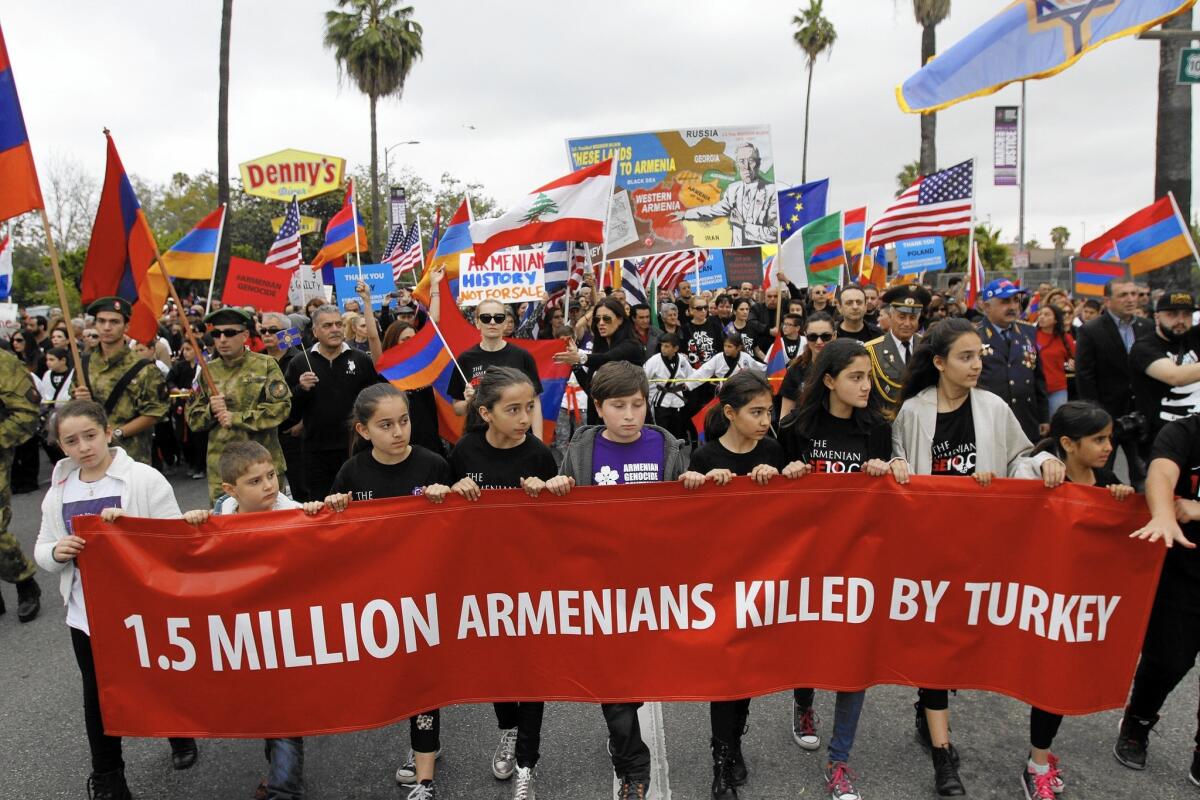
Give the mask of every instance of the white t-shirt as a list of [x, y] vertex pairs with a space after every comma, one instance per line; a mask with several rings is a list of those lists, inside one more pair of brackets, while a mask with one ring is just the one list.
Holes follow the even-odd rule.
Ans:
[[[109, 475], [90, 483], [80, 480], [80, 469], [74, 469], [67, 477], [63, 492], [62, 513], [67, 532], [73, 534], [73, 517], [81, 515], [98, 515], [104, 508], [121, 507], [122, 482]], [[77, 569], [73, 575], [71, 591], [67, 606], [66, 622], [68, 626], [90, 634], [80, 574]]]

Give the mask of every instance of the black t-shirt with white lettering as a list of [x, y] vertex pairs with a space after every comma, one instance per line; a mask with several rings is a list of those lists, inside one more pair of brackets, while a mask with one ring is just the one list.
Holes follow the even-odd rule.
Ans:
[[522, 478], [535, 477], [547, 480], [557, 475], [558, 468], [549, 448], [533, 435], [527, 434], [524, 441], [516, 447], [504, 449], [494, 447], [487, 440], [484, 432], [473, 432], [463, 436], [450, 454], [450, 466], [454, 481], [470, 476], [482, 489], [501, 488], [518, 488]]
[[714, 469], [728, 469], [735, 475], [747, 475], [759, 464], [768, 464], [781, 470], [788, 464], [782, 446], [775, 439], [765, 438], [757, 443], [754, 449], [746, 453], [734, 453], [729, 450], [717, 439], [707, 442], [696, 450], [691, 456], [689, 470], [704, 474]]
[[968, 397], [956, 411], [937, 413], [936, 427], [931, 446], [932, 475], [973, 475], [976, 471], [976, 440], [970, 399]]
[[[1180, 475], [1175, 488], [1175, 495], [1185, 500], [1200, 500], [1200, 416], [1191, 416], [1165, 425], [1155, 439], [1150, 456], [1151, 463], [1156, 459], [1168, 459], [1180, 467]], [[1191, 613], [1200, 613], [1200, 548], [1190, 549], [1176, 545], [1168, 550], [1159, 585], [1159, 598]], [[1200, 544], [1200, 522], [1186, 522], [1179, 525], [1189, 541]]]
[[[480, 378], [489, 366], [508, 367], [514, 368], [527, 375], [533, 384], [536, 395], [540, 395], [542, 391], [536, 363], [531, 354], [519, 346], [507, 342], [504, 347], [496, 351], [484, 351], [479, 344], [469, 349], [457, 358], [460, 367], [472, 386], [476, 386]], [[451, 375], [447, 391], [450, 397], [456, 400], [462, 400], [464, 396], [464, 382], [457, 369]]]
[[691, 366], [697, 369], [721, 350], [723, 335], [721, 322], [710, 318], [705, 320], [703, 324], [697, 326], [689, 320], [682, 324], [683, 335], [682, 352], [688, 359]]
[[1174, 387], [1146, 375], [1146, 369], [1156, 361], [1168, 357], [1176, 365], [1190, 365], [1200, 361], [1200, 329], [1192, 328], [1178, 342], [1167, 342], [1155, 331], [1138, 338], [1129, 352], [1131, 383], [1137, 410], [1146, 416], [1153, 436], [1168, 422], [1185, 417], [1200, 410], [1200, 382], [1182, 386]]
[[789, 461], [798, 460], [811, 465], [815, 473], [840, 473], [859, 472], [865, 462], [874, 459], [889, 460], [891, 456], [891, 425], [883, 421], [866, 428], [856, 420], [836, 417], [823, 409], [815, 422], [813, 437], [805, 436], [787, 418], [781, 423], [780, 440]]
[[434, 484], [449, 485], [452, 481], [449, 465], [442, 457], [420, 446], [414, 445], [408, 457], [397, 464], [383, 464], [376, 460], [370, 449], [362, 451], [343, 464], [334, 480], [330, 492], [336, 494], [351, 492], [355, 501], [423, 494], [424, 487]]

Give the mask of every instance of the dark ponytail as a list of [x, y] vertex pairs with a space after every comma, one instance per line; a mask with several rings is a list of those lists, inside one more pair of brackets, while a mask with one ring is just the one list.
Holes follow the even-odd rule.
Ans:
[[409, 404], [406, 392], [389, 383], [377, 383], [369, 386], [360, 391], [353, 404], [350, 424], [351, 456], [371, 446], [369, 440], [359, 435], [355, 429], [356, 424], [368, 425], [369, 421], [374, 414], [380, 402], [386, 398], [398, 397], [403, 399], [407, 409]]
[[1084, 400], [1066, 402], [1051, 417], [1049, 435], [1037, 444], [1034, 453], [1050, 453], [1066, 463], [1066, 454], [1061, 445], [1061, 438], [1065, 437], [1076, 442], [1086, 437], [1097, 434], [1112, 423], [1112, 418], [1109, 413], [1093, 402]]
[[722, 436], [729, 430], [730, 422], [723, 411], [727, 405], [736, 412], [747, 405], [756, 398], [764, 394], [773, 395], [773, 391], [766, 379], [756, 372], [744, 370], [735, 374], [723, 382], [717, 394], [717, 402], [704, 417], [704, 432], [706, 441], [713, 441]]
[[959, 318], [948, 318], [940, 321], [931, 327], [913, 355], [904, 378], [899, 405], [931, 386], [936, 386], [941, 374], [933, 362], [935, 357], [947, 357], [955, 342], [964, 335], [971, 334], [978, 336], [978, 332], [969, 321]]
[[465, 432], [479, 432], [486, 431], [488, 426], [479, 412], [480, 408], [492, 409], [495, 404], [499, 402], [504, 391], [511, 386], [522, 384], [533, 386], [532, 382], [526, 374], [514, 368], [491, 366], [483, 374], [468, 407], [465, 423]]

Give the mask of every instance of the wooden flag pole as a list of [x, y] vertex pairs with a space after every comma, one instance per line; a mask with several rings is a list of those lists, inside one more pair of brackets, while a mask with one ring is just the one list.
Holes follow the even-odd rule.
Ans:
[[57, 249], [54, 243], [50, 224], [45, 209], [41, 208], [39, 213], [42, 220], [55, 283], [60, 305], [67, 322], [66, 326], [69, 345], [75, 372], [76, 386], [80, 388], [87, 388], [82, 361], [77, 345], [74, 328], [65, 291], [65, 285], [62, 277]]

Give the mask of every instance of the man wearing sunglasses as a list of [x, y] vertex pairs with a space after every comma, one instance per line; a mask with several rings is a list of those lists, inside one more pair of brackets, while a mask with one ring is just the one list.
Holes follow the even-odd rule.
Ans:
[[185, 410], [187, 424], [193, 431], [208, 432], [207, 465], [210, 499], [214, 501], [222, 494], [220, 473], [217, 464], [228, 443], [248, 440], [260, 443], [271, 453], [278, 475], [284, 476], [286, 463], [278, 437], [278, 426], [286, 419], [291, 408], [291, 393], [274, 358], [264, 354], [249, 351], [246, 344], [254, 329], [252, 316], [239, 308], [229, 307], [210, 313], [206, 318], [218, 358], [209, 361], [209, 370], [219, 394], [212, 395], [206, 382], [202, 381], [197, 391], [188, 400]]
[[866, 343], [872, 366], [872, 383], [883, 399], [894, 406], [898, 406], [903, 380], [916, 347], [920, 339], [917, 333], [921, 323], [922, 314], [930, 302], [931, 296], [928, 290], [915, 284], [893, 287], [881, 297], [882, 314], [887, 316], [889, 332]]
[[[534, 386], [535, 396], [539, 396], [542, 392], [537, 366], [531, 354], [519, 346], [510, 344], [502, 337], [507, 315], [507, 307], [498, 301], [485, 299], [476, 309], [476, 326], [481, 335], [481, 341], [458, 357], [458, 363], [470, 384], [464, 383], [462, 375], [456, 370], [452, 373], [447, 391], [453, 401], [454, 409], [459, 416], [465, 416], [479, 379], [489, 366], [512, 367], [526, 374]], [[543, 419], [540, 401], [537, 397], [530, 430], [536, 438], [541, 439], [543, 430]]]

